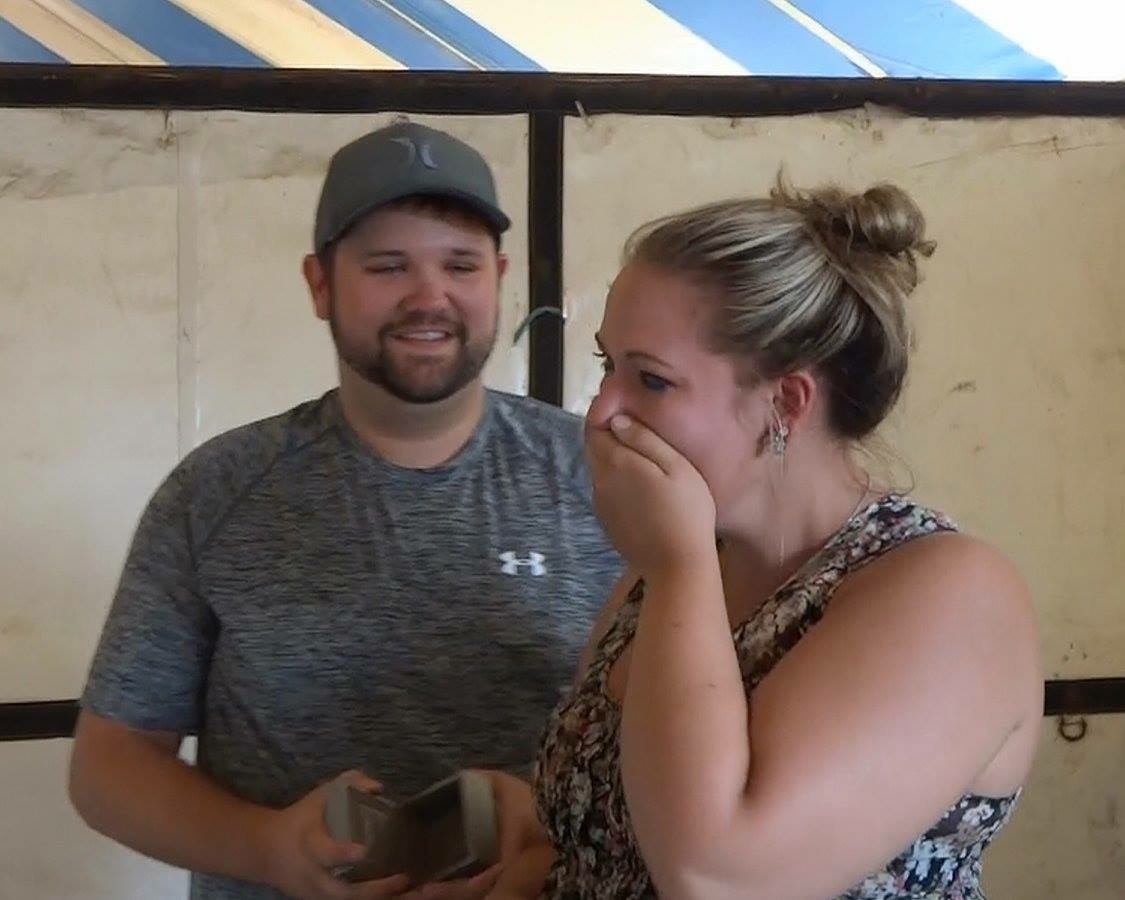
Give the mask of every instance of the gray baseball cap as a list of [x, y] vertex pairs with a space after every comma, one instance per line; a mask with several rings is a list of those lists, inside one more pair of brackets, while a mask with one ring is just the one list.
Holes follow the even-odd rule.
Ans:
[[314, 231], [314, 251], [319, 253], [366, 214], [389, 202], [415, 195], [440, 196], [460, 201], [478, 213], [500, 233], [510, 228], [510, 219], [499, 209], [493, 175], [486, 161], [476, 150], [448, 134], [416, 123], [402, 122], [368, 133], [338, 150], [330, 161], [317, 208]]

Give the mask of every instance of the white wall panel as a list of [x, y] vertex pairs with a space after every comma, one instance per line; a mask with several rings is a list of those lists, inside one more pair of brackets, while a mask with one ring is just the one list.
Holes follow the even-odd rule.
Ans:
[[94, 636], [100, 629], [139, 510], [159, 479], [176, 461], [176, 153], [162, 113], [4, 111], [0, 144], [0, 231], [4, 236], [0, 280], [0, 479], [3, 513], [0, 524], [0, 702], [73, 696], [82, 684]]
[[1125, 715], [1089, 717], [1086, 738], [1071, 744], [1058, 735], [1056, 721], [1045, 719], [1039, 756], [1029, 784], [1011, 822], [985, 856], [984, 889], [993, 900], [1112, 900], [1125, 896], [1125, 818], [1123, 814], [1122, 775], [1125, 758]]
[[31, 742], [0, 743], [0, 784], [4, 797], [0, 819], [0, 897], [24, 900], [181, 900], [187, 896], [187, 874], [145, 858], [88, 829], [71, 807], [65, 791], [71, 740]]

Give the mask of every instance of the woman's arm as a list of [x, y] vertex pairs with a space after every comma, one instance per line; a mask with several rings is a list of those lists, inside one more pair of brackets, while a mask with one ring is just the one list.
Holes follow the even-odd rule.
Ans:
[[1008, 563], [991, 549], [960, 535], [934, 535], [901, 547], [847, 579], [825, 616], [769, 674], [747, 705], [715, 573], [705, 568], [649, 585], [633, 649], [622, 726], [622, 768], [627, 800], [640, 847], [660, 893], [669, 897], [810, 898], [836, 895], [893, 858], [967, 791], [1041, 699], [1037, 633], [1027, 589]]
[[726, 832], [741, 802], [748, 768], [747, 703], [726, 609], [717, 552], [691, 568], [647, 577], [644, 601], [632, 647], [622, 713], [621, 742], [622, 775], [632, 822], [645, 857], [660, 858], [671, 852], [674, 860], [686, 835]]

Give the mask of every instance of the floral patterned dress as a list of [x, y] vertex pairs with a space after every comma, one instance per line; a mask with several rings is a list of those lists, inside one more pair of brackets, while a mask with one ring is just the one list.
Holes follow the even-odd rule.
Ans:
[[[632, 832], [619, 769], [620, 706], [607, 693], [608, 673], [634, 635], [644, 591], [642, 582], [636, 584], [601, 642], [581, 684], [554, 712], [544, 732], [535, 772], [536, 806], [558, 855], [542, 896], [554, 898], [642, 898], [656, 895]], [[950, 520], [899, 495], [887, 495], [851, 517], [830, 541], [733, 633], [748, 696], [786, 652], [821, 618], [838, 584], [846, 576], [887, 551], [916, 537], [956, 528]], [[1002, 798], [965, 795], [903, 852], [837, 900], [985, 900], [979, 885], [982, 852], [1008, 820], [1020, 794]]]

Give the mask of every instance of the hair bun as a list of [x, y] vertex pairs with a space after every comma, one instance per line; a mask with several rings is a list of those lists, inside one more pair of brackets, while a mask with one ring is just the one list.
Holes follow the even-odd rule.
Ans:
[[833, 185], [804, 192], [790, 190], [780, 176], [772, 195], [775, 200], [799, 212], [825, 243], [828, 249], [843, 260], [857, 247], [893, 255], [908, 252], [928, 256], [934, 249], [934, 243], [925, 239], [925, 219], [920, 209], [904, 190], [892, 184], [878, 184], [859, 194], [850, 194]]
[[869, 189], [862, 194], [847, 196], [834, 219], [835, 229], [846, 231], [852, 239], [865, 243], [874, 250], [894, 254], [910, 250], [927, 255], [933, 250], [933, 242], [925, 240], [925, 220], [922, 212], [907, 193], [895, 185], [881, 184]]

